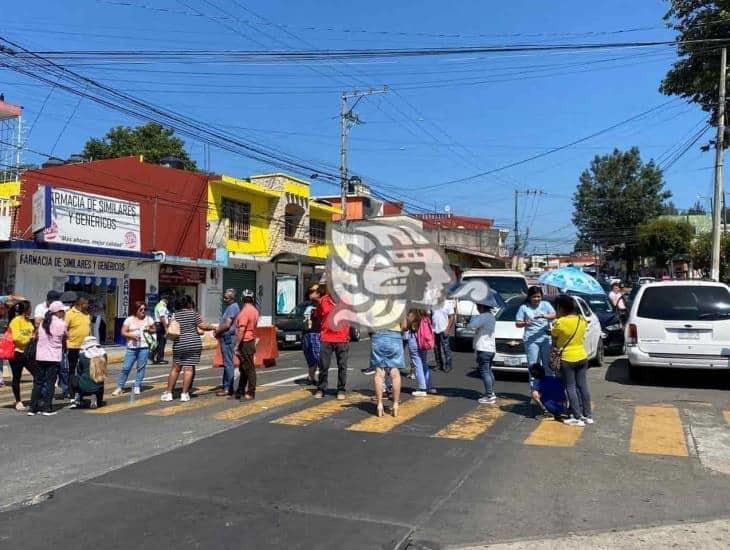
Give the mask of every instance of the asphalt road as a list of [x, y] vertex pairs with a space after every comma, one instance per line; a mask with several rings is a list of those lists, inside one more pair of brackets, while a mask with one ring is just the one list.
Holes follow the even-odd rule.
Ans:
[[473, 356], [458, 352], [452, 373], [434, 372], [438, 396], [418, 399], [405, 395], [399, 418], [376, 419], [371, 401], [372, 379], [359, 373], [367, 361], [369, 342], [352, 345], [349, 401], [317, 400], [294, 378], [306, 375], [300, 351], [285, 352], [275, 368], [260, 373], [257, 401], [243, 404], [215, 397], [210, 391], [220, 372], [202, 368], [197, 374], [198, 396], [188, 404], [158, 402], [166, 368], [148, 369], [149, 388], [132, 403], [127, 394], [95, 412], [63, 409], [55, 418], [27, 417], [8, 408], [8, 390], [0, 390], [0, 433], [3, 443], [0, 473], [0, 547], [121, 548], [426, 548], [459, 547], [719, 519], [730, 517], [730, 373], [669, 372], [637, 386], [629, 382], [624, 360], [608, 358], [606, 366], [589, 371], [597, 424], [581, 429], [534, 418], [528, 404], [526, 377], [498, 375], [499, 407], [477, 405], [481, 382], [473, 376]]

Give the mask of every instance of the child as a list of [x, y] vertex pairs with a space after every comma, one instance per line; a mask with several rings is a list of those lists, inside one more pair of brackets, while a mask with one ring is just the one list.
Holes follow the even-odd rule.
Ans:
[[532, 389], [532, 397], [534, 401], [541, 409], [544, 416], [551, 416], [558, 421], [562, 421], [562, 417], [567, 414], [567, 402], [566, 398], [565, 387], [562, 381], [559, 377], [551, 376], [546, 375], [540, 364], [537, 364], [530, 367], [530, 373], [534, 381]]
[[84, 338], [78, 363], [79, 375], [71, 375], [70, 383], [74, 396], [74, 401], [70, 407], [74, 409], [82, 406], [84, 396], [93, 395], [97, 398], [89, 404], [90, 408], [95, 409], [103, 405], [104, 381], [107, 375], [107, 358], [105, 350], [99, 346], [97, 339], [92, 336]]

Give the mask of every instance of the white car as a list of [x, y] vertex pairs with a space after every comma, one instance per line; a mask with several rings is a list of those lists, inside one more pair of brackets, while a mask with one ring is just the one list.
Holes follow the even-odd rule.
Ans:
[[639, 289], [630, 311], [625, 334], [626, 349], [631, 378], [639, 378], [646, 367], [663, 368], [730, 369], [730, 288], [723, 283], [704, 281], [665, 281], [645, 284]]
[[[517, 297], [508, 301], [507, 306], [499, 311], [496, 316], [496, 328], [495, 332], [496, 346], [496, 351], [493, 363], [493, 370], [519, 372], [527, 372], [528, 365], [525, 345], [523, 339], [524, 329], [516, 327], [515, 322], [517, 311], [524, 302], [524, 298]], [[599, 319], [581, 297], [571, 296], [577, 303], [581, 314], [588, 324], [584, 340], [584, 344], [589, 355], [589, 360], [592, 365], [599, 367], [603, 360], [603, 352], [602, 331]], [[551, 302], [551, 297], [545, 299]]]

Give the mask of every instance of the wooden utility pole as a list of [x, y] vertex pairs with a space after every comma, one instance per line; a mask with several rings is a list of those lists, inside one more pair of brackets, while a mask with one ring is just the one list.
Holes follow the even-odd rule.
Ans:
[[719, 95], [717, 115], [717, 128], [715, 174], [714, 187], [712, 244], [711, 265], [711, 279], [718, 282], [720, 275], [721, 226], [723, 202], [723, 175], [724, 153], [725, 106], [727, 50], [724, 46], [721, 51]]

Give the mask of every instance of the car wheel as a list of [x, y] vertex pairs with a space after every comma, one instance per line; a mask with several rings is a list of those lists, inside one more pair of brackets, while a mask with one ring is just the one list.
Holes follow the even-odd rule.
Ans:
[[603, 342], [601, 339], [598, 344], [598, 348], [597, 349], [596, 354], [592, 360], [591, 358], [590, 364], [591, 366], [598, 367], [602, 366], [604, 359], [604, 347]]

